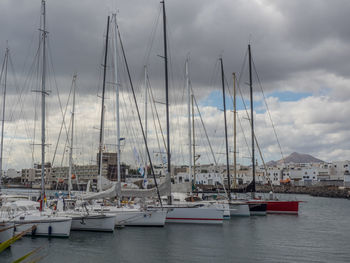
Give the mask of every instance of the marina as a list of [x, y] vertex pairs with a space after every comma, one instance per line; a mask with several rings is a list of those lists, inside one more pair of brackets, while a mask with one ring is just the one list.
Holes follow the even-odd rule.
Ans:
[[36, 238], [26, 237], [17, 242], [1, 254], [1, 262], [10, 263], [20, 255], [37, 247], [43, 246], [42, 254], [46, 255], [41, 262], [54, 262], [71, 261], [73, 257], [75, 262], [100, 262], [101, 258], [105, 262], [164, 262], [165, 257], [170, 262], [233, 262], [280, 262], [283, 257], [283, 262], [348, 262], [350, 255], [350, 245], [348, 241], [348, 219], [350, 215], [349, 200], [343, 199], [313, 197], [305, 195], [281, 197], [305, 200], [301, 205], [302, 210], [298, 216], [288, 215], [274, 215], [247, 217], [237, 217], [224, 221], [223, 225], [212, 226], [181, 224], [167, 224], [162, 228], [126, 227], [122, 229], [118, 229], [113, 233], [81, 232], [73, 231], [68, 239], [47, 238]]
[[[202, 27], [208, 14], [215, 13], [215, 8], [210, 8], [190, 24], [179, 28], [172, 26], [194, 17], [185, 12], [179, 12], [176, 3], [163, 0], [148, 5], [144, 15], [125, 15], [120, 13], [116, 3], [96, 16], [91, 14], [83, 27], [67, 13], [67, 24], [56, 15], [57, 4], [41, 0], [38, 6], [36, 36], [27, 48], [28, 56], [18, 53], [15, 64], [24, 64], [18, 78], [14, 68], [12, 47], [7, 40], [0, 75], [0, 93], [2, 98], [0, 152], [0, 262], [32, 263], [43, 262], [300, 262], [350, 262], [349, 228], [350, 164], [348, 160], [347, 128], [343, 138], [335, 133], [337, 119], [330, 125], [323, 125], [328, 115], [318, 110], [298, 111], [299, 105], [314, 97], [328, 103], [338, 96], [318, 80], [320, 74], [310, 78], [319, 85], [309, 93], [301, 93], [309, 77], [287, 84], [286, 80], [298, 76], [297, 72], [285, 72], [284, 79], [278, 76], [280, 72], [269, 58], [280, 48], [271, 44], [262, 48], [260, 31], [225, 47], [230, 51], [208, 56], [208, 51], [227, 42], [221, 40], [224, 31], [208, 29], [222, 24], [211, 21]], [[193, 44], [196, 38], [186, 34], [195, 24], [197, 28], [192, 34], [202, 34], [200, 28], [206, 28], [205, 35], [216, 38], [201, 54], [196, 53], [207, 43]], [[183, 53], [184, 48], [177, 44], [185, 40], [190, 40], [185, 46], [195, 47], [194, 52]], [[318, 139], [320, 127], [332, 138]], [[21, 38], [27, 38], [29, 29], [23, 24]], [[329, 142], [336, 144], [335, 138], [344, 142], [343, 146], [324, 145]], [[324, 160], [293, 150], [309, 151]], [[74, 41], [84, 43], [72, 53]], [[344, 108], [333, 111], [349, 116]], [[71, 68], [75, 58], [80, 70]], [[315, 119], [315, 127], [304, 130]], [[240, 66], [236, 61], [239, 53], [242, 58]], [[305, 137], [297, 138], [303, 129]], [[79, 9], [72, 4], [72, 12]], [[280, 69], [286, 66], [278, 61]], [[293, 88], [296, 94], [287, 93]], [[189, 10], [196, 6], [189, 3]], [[207, 70], [212, 62], [212, 71]], [[63, 37], [64, 32], [72, 35]]]

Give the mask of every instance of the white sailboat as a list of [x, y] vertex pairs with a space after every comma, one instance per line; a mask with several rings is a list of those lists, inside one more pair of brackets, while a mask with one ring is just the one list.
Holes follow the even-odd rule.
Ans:
[[61, 217], [54, 215], [49, 211], [45, 212], [43, 202], [45, 194], [44, 178], [45, 174], [45, 100], [45, 96], [48, 94], [46, 90], [46, 39], [47, 35], [46, 26], [46, 5], [45, 0], [41, 0], [41, 6], [42, 26], [40, 30], [42, 51], [42, 67], [41, 90], [39, 91], [42, 95], [41, 107], [42, 111], [41, 148], [42, 153], [41, 172], [41, 183], [42, 187], [40, 205], [40, 211], [37, 210], [38, 202], [26, 201], [19, 201], [7, 202], [2, 204], [0, 217], [2, 222], [6, 224], [14, 224], [14, 234], [16, 234], [32, 228], [32, 231], [27, 233], [32, 235], [68, 237], [70, 235], [70, 231], [72, 219], [67, 217]]
[[57, 204], [55, 212], [58, 215], [68, 217], [72, 219], [71, 230], [84, 231], [109, 232], [113, 232], [115, 227], [115, 216], [112, 214], [107, 214], [103, 212], [95, 212], [89, 211], [87, 207], [83, 206], [77, 206], [74, 210], [73, 208], [65, 210], [64, 203], [69, 203], [74, 204], [75, 207], [76, 200], [67, 200], [63, 201], [60, 197], [57, 201]]
[[[247, 203], [235, 201], [230, 200], [230, 194], [225, 191], [227, 196], [227, 200], [218, 200], [204, 201], [199, 199], [192, 196], [194, 198], [186, 198], [186, 196], [181, 196], [183, 203], [186, 199], [196, 203], [194, 204], [201, 204], [207, 207], [215, 208], [223, 211], [223, 215], [224, 219], [230, 219], [231, 216], [250, 216], [249, 207]], [[192, 135], [191, 126], [191, 107], [190, 109], [191, 99], [192, 96], [192, 103], [194, 103], [194, 96], [191, 92], [191, 89], [189, 84], [188, 61], [186, 59], [186, 84], [188, 92], [188, 126], [189, 134], [188, 132], [189, 142], [189, 176], [192, 180], [192, 175], [193, 177], [193, 184], [196, 180], [195, 169], [193, 169], [193, 175], [192, 174], [192, 143], [191, 139]], [[193, 167], [195, 167], [195, 157], [193, 154]], [[216, 162], [215, 155], [213, 155], [215, 164]], [[193, 142], [193, 153], [195, 149]], [[192, 116], [194, 116], [194, 112], [192, 112]], [[193, 138], [194, 136], [194, 130], [193, 132]]]
[[[102, 212], [114, 215], [115, 217], [115, 226], [164, 226], [167, 210], [152, 210], [138, 206], [133, 207], [113, 205], [104, 206], [96, 204], [98, 205], [89, 206], [89, 210], [95, 212]], [[113, 26], [113, 47], [114, 73], [116, 92], [116, 102], [117, 146], [117, 170], [118, 184], [113, 186], [117, 189], [114, 196], [118, 195], [121, 196], [121, 192], [120, 187], [121, 183], [120, 168], [120, 131], [119, 108], [119, 93], [117, 59], [117, 54], [118, 50], [117, 46], [119, 33], [117, 25], [116, 14], [113, 14], [111, 23]], [[101, 164], [102, 157], [104, 118], [104, 101], [102, 101], [102, 106], [100, 132], [100, 151], [99, 155], [100, 159], [99, 170], [99, 189], [102, 190], [102, 162]], [[105, 52], [107, 52], [108, 40], [108, 36], [106, 42], [106, 47]], [[107, 65], [107, 56], [105, 53], [105, 65]], [[104, 93], [102, 96], [102, 100], [104, 100]], [[107, 28], [107, 36], [108, 34], [109, 28]], [[98, 193], [95, 197], [99, 197]]]
[[[241, 216], [250, 216], [249, 206], [246, 202], [234, 200], [232, 200], [231, 195], [230, 171], [229, 162], [228, 148], [227, 129], [226, 113], [225, 88], [224, 75], [223, 64], [223, 60], [224, 59], [220, 58], [221, 74], [221, 80], [223, 96], [224, 115], [225, 133], [226, 157], [226, 169], [228, 185], [228, 192], [224, 185], [224, 189], [226, 196], [226, 200], [201, 201], [199, 202], [208, 206], [212, 206], [224, 210], [224, 219], [230, 219], [230, 217]], [[188, 71], [186, 67], [187, 83], [189, 78], [188, 75]], [[236, 158], [234, 158], [234, 164], [236, 168]], [[217, 165], [216, 160], [213, 154], [215, 164]], [[235, 105], [235, 98], [234, 100], [234, 107]], [[195, 180], [195, 173], [194, 175], [194, 182]], [[188, 92], [190, 95], [190, 90]], [[223, 181], [224, 183], [224, 179], [222, 177]], [[190, 124], [189, 129], [190, 131]], [[190, 117], [190, 112], [189, 115]]]
[[168, 209], [168, 213], [166, 219], [166, 223], [178, 223], [201, 224], [222, 224], [224, 217], [224, 211], [228, 208], [224, 205], [218, 204], [215, 201], [214, 203], [202, 201], [196, 202], [188, 202], [185, 200], [187, 196], [185, 193], [172, 193], [172, 204], [163, 205], [164, 208]]
[[156, 210], [148, 208], [142, 208], [136, 205], [134, 206], [125, 206], [119, 207], [110, 205], [112, 206], [93, 206], [93, 211], [98, 212], [102, 212], [114, 215], [115, 217], [115, 224], [117, 227], [126, 226], [158, 226], [163, 227], [165, 223], [165, 219], [167, 214], [167, 209], [160, 210]]
[[0, 216], [2, 223], [8, 226], [13, 226], [13, 234], [18, 234], [31, 228], [32, 228], [32, 231], [28, 232], [27, 235], [43, 236], [60, 237], [69, 237], [72, 219], [64, 216], [58, 216], [53, 214], [49, 212], [41, 212], [37, 210], [39, 205], [37, 202], [20, 200], [22, 201], [18, 201], [8, 202], [3, 204], [0, 210]]
[[[223, 224], [223, 210], [215, 207], [209, 206], [202, 204], [194, 204], [183, 202], [179, 202], [173, 203], [173, 199], [171, 195], [171, 184], [170, 187], [170, 194], [167, 198], [168, 204], [162, 207], [168, 209], [168, 213], [166, 219], [166, 223], [184, 223], [207, 224]], [[165, 84], [166, 111], [167, 129], [167, 148], [166, 146], [167, 154], [167, 180], [170, 184], [171, 165], [170, 150], [170, 136], [169, 113], [168, 83], [168, 63], [167, 44], [166, 21], [165, 2], [161, 1], [163, 13], [164, 51]]]
[[33, 211], [29, 212], [26, 216], [21, 215], [14, 217], [14, 222], [20, 224], [18, 229], [23, 231], [25, 226], [26, 225], [31, 224], [36, 225], [36, 230], [32, 232], [32, 235], [55, 236], [59, 236], [68, 237], [70, 234], [71, 222], [72, 222], [71, 218], [65, 217], [60, 217], [52, 216], [50, 212], [44, 212], [45, 187], [45, 183], [44, 179], [45, 175], [45, 149], [46, 145], [45, 128], [46, 108], [45, 101], [47, 93], [46, 88], [46, 40], [47, 36], [46, 25], [46, 4], [45, 0], [42, 0], [41, 4], [42, 18], [42, 22], [43, 22], [41, 31], [42, 51], [42, 68], [41, 93], [42, 97], [41, 104], [41, 119], [42, 123], [41, 136], [41, 154], [42, 158], [41, 163], [41, 187], [40, 212]]
[[[71, 217], [72, 221], [71, 230], [90, 231], [113, 232], [114, 228], [115, 216], [110, 214], [89, 212], [88, 210], [83, 207], [79, 207], [76, 209], [65, 210], [64, 207], [62, 198], [58, 198], [56, 208], [57, 208], [56, 213], [61, 216]], [[72, 165], [73, 167], [73, 150], [74, 128], [75, 100], [76, 88], [76, 82], [77, 76], [74, 74], [72, 83], [73, 93], [73, 103], [71, 115], [71, 134], [70, 143], [69, 162], [68, 185], [68, 193], [70, 197], [72, 188], [72, 182], [71, 182], [73, 174]]]
[[[232, 200], [231, 195], [231, 186], [229, 160], [228, 144], [227, 131], [226, 109], [226, 105], [225, 86], [224, 77], [223, 60], [224, 59], [220, 58], [221, 72], [221, 80], [223, 96], [224, 114], [225, 133], [226, 151], [226, 167], [228, 186], [227, 198], [228, 197], [227, 203], [229, 207], [230, 215], [231, 216], [250, 216], [250, 212], [249, 205], [245, 202]], [[236, 108], [235, 97], [234, 100], [234, 114], [236, 114]], [[234, 169], [236, 169], [236, 159], [235, 157], [234, 159]], [[236, 148], [234, 150], [234, 158], [236, 152]], [[237, 147], [235, 143], [234, 147]], [[235, 177], [234, 175], [234, 181], [236, 178]], [[235, 90], [234, 93], [235, 95]], [[235, 126], [235, 121], [234, 124]], [[236, 132], [235, 130], [234, 133]], [[236, 142], [235, 140], [234, 143]]]

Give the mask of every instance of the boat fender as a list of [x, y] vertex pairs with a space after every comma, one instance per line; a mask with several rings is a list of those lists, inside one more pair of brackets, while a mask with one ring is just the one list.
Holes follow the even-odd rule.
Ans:
[[48, 235], [51, 236], [52, 232], [52, 228], [51, 224], [48, 228]]
[[31, 234], [33, 237], [36, 233], [36, 227], [35, 227], [33, 228], [32, 229]]

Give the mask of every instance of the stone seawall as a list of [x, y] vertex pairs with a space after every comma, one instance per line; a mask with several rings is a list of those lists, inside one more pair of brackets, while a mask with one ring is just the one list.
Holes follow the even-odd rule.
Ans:
[[[336, 186], [298, 186], [284, 185], [282, 186], [274, 186], [273, 188], [275, 193], [301, 194], [308, 194], [312, 196], [326, 197], [337, 198], [349, 198], [350, 200], [350, 189], [342, 189]], [[258, 186], [257, 184], [256, 188], [257, 192], [263, 192], [267, 193], [271, 191], [271, 187], [267, 186]]]

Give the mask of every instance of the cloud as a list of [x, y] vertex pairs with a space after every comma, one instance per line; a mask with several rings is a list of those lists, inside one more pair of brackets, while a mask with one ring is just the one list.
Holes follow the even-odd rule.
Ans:
[[[349, 72], [349, 46], [350, 32], [347, 24], [350, 5], [347, 1], [277, 1], [182, 0], [166, 2], [167, 10], [170, 63], [170, 98], [172, 118], [171, 123], [173, 158], [179, 163], [187, 160], [187, 110], [184, 86], [184, 62], [187, 55], [191, 55], [190, 68], [192, 86], [199, 102], [204, 101], [215, 91], [220, 91], [217, 59], [222, 54], [227, 81], [232, 87], [231, 72], [241, 73], [241, 87], [246, 95], [244, 83], [248, 81], [247, 66], [241, 71], [248, 41], [251, 41], [254, 63], [267, 96], [271, 113], [284, 152], [298, 151], [313, 154], [324, 160], [346, 159], [349, 155], [348, 135]], [[100, 101], [96, 95], [101, 93], [102, 78], [101, 69], [106, 21], [106, 16], [117, 8], [119, 25], [140, 107], [143, 113], [143, 66], [147, 64], [155, 100], [164, 102], [164, 80], [163, 59], [157, 55], [163, 55], [162, 20], [159, 1], [96, 1], [92, 0], [76, 1], [47, 1], [47, 21], [49, 34], [50, 80], [48, 87], [52, 91], [48, 99], [48, 155], [51, 159], [62, 121], [62, 116], [57, 97], [58, 88], [63, 109], [67, 101], [73, 73], [78, 72], [77, 129], [77, 141], [76, 162], [88, 163], [96, 159], [95, 154], [98, 148], [98, 136]], [[29, 77], [37, 48], [40, 7], [40, 0], [36, 4], [23, 0], [6, 0], [0, 2], [0, 28], [3, 40], [8, 39], [16, 75], [16, 85], [12, 75], [9, 80], [7, 119], [12, 119], [6, 126], [5, 148], [8, 162], [7, 167], [29, 167], [32, 162], [30, 157], [34, 133], [34, 116], [40, 117], [38, 101], [31, 91], [40, 87], [38, 78]], [[128, 84], [125, 69], [120, 69], [120, 82], [123, 86], [122, 118], [123, 136], [128, 138], [123, 149], [123, 160], [133, 162], [132, 147], [142, 148], [142, 139]], [[279, 151], [268, 123], [269, 119], [261, 104], [257, 79], [254, 75], [255, 96], [257, 100], [256, 125], [257, 136], [267, 159], [279, 159]], [[222, 163], [223, 139], [223, 117], [220, 100], [208, 106], [202, 103], [203, 118], [218, 158]], [[203, 131], [197, 119], [198, 151], [202, 156], [200, 162], [212, 162]], [[108, 114], [106, 137], [111, 148], [115, 146], [114, 118]], [[277, 91], [309, 94], [294, 101], [286, 101], [273, 95]], [[150, 116], [149, 142], [153, 152], [158, 151], [157, 136]], [[241, 162], [250, 155], [241, 131], [239, 137]], [[108, 110], [113, 113], [113, 86], [109, 84]], [[163, 129], [165, 124], [164, 105], [157, 104]], [[62, 160], [65, 137], [60, 143], [58, 160]], [[244, 130], [249, 137], [249, 127], [246, 120], [242, 120]], [[0, 52], [5, 49], [6, 41], [0, 43]], [[232, 125], [232, 113], [228, 113], [230, 128]], [[19, 90], [23, 90], [19, 104], [18, 99]], [[108, 71], [108, 83], [113, 80]], [[231, 128], [228, 133], [232, 140], [233, 133]], [[36, 140], [40, 132], [36, 129]]]

